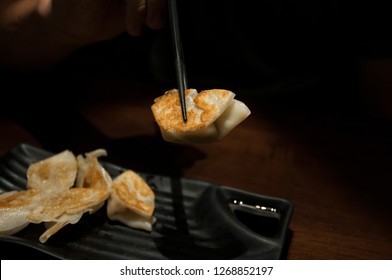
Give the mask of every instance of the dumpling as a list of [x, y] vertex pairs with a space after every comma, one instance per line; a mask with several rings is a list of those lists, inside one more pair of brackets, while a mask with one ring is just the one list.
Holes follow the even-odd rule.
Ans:
[[71, 188], [74, 184], [78, 169], [75, 155], [70, 150], [64, 150], [64, 151], [34, 163], [29, 166], [27, 170], [27, 187], [30, 189], [40, 190], [46, 193], [51, 192], [59, 192], [66, 191]]
[[0, 195], [0, 233], [7, 235], [15, 234], [27, 226], [32, 221], [29, 217], [31, 211], [41, 206], [45, 200], [52, 196], [69, 190], [72, 186], [76, 177], [77, 169], [77, 164], [75, 156], [72, 152], [66, 150], [59, 153], [39, 161], [30, 165], [27, 170], [27, 190], [21, 191], [13, 191], [4, 193]]
[[[91, 214], [101, 208], [110, 194], [112, 180], [109, 174], [98, 161], [98, 157], [106, 155], [106, 150], [102, 149], [98, 149], [88, 153], [87, 152], [85, 157], [78, 155], [75, 161], [77, 164], [77, 171], [73, 179], [73, 187], [67, 190], [53, 194], [45, 199], [43, 202], [28, 215], [28, 219], [34, 223], [38, 223], [45, 222], [46, 230], [39, 238], [40, 242], [44, 243], [55, 233], [68, 224], [75, 224], [82, 218], [83, 214], [87, 213]], [[54, 164], [53, 168], [57, 168]]]
[[151, 231], [156, 220], [153, 214], [155, 206], [154, 202], [155, 196], [152, 190], [140, 175], [130, 170], [125, 171], [113, 180], [109, 173], [97, 159], [108, 154], [105, 149], [98, 149], [76, 157], [73, 153], [67, 150], [31, 164], [27, 170], [27, 189], [22, 191], [12, 191], [0, 194], [0, 234], [9, 235], [15, 234], [31, 223], [39, 224], [44, 223], [46, 229], [39, 238], [40, 243], [44, 243], [52, 236], [68, 224], [75, 224], [87, 213], [92, 214], [102, 207], [108, 200], [107, 213], [110, 219], [119, 221], [131, 227]]
[[115, 178], [113, 179], [111, 194], [107, 203], [107, 215], [109, 219], [119, 221], [130, 227], [151, 231], [156, 219], [153, 215], [155, 207], [155, 194], [143, 178], [138, 174], [131, 170], [126, 170]]
[[68, 150], [52, 156], [29, 166], [28, 171], [28, 185], [30, 189], [39, 192], [39, 202], [34, 208], [30, 210], [27, 216], [28, 222], [37, 223], [45, 222], [46, 230], [39, 238], [41, 243], [45, 243], [50, 237], [66, 225], [77, 223], [82, 217], [84, 213], [93, 213], [101, 208], [110, 194], [110, 189], [112, 181], [111, 177], [98, 161], [98, 157], [106, 154], [106, 150], [100, 149], [86, 153], [86, 157], [79, 155], [76, 157]]
[[185, 99], [187, 110], [187, 122], [183, 121], [178, 91], [173, 89], [165, 92], [165, 94], [155, 99], [151, 109], [164, 139], [169, 142], [184, 143], [207, 143], [216, 142], [222, 139], [239, 124], [247, 118], [251, 113], [248, 107], [242, 102], [234, 98], [235, 94], [229, 90], [219, 89], [204, 90], [198, 93], [196, 89], [187, 89], [185, 92]]

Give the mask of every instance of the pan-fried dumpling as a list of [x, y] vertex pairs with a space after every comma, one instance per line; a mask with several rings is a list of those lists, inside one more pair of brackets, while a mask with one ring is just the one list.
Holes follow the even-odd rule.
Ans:
[[23, 191], [12, 191], [4, 193], [0, 195], [0, 234], [9, 235], [15, 234], [27, 226], [30, 222], [28, 216], [31, 210], [39, 205], [39, 192], [34, 190], [27, 190]]
[[106, 155], [106, 151], [102, 149], [98, 149], [86, 154], [86, 158], [79, 154], [76, 158], [70, 151], [65, 151], [40, 161], [29, 166], [28, 171], [28, 185], [30, 189], [39, 192], [39, 203], [28, 213], [27, 218], [28, 222], [35, 223], [39, 223], [44, 222], [47, 229], [39, 238], [40, 242], [44, 243], [54, 234], [66, 225], [77, 223], [82, 217], [84, 213], [93, 213], [102, 207], [109, 195], [112, 181], [111, 177], [98, 161], [98, 157]]
[[11, 235], [16, 233], [24, 228], [30, 223], [44, 223], [46, 229], [39, 238], [40, 243], [44, 243], [52, 236], [67, 225], [77, 223], [85, 213], [92, 214], [102, 207], [109, 197], [107, 212], [110, 219], [119, 221], [131, 227], [151, 231], [153, 225], [156, 220], [153, 215], [155, 194], [141, 176], [130, 170], [125, 171], [113, 180], [109, 173], [98, 160], [99, 157], [108, 155], [105, 149], [98, 149], [85, 154], [75, 157], [73, 153], [67, 150], [34, 163], [29, 166], [27, 172], [27, 190], [19, 191], [11, 191], [0, 194], [0, 234]]
[[51, 192], [59, 192], [66, 191], [73, 186], [77, 173], [77, 163], [75, 155], [70, 150], [64, 150], [64, 151], [34, 163], [29, 166], [27, 170], [27, 187], [31, 189], [40, 190], [46, 193]]
[[153, 214], [155, 206], [155, 194], [143, 178], [138, 174], [131, 170], [126, 170], [115, 178], [114, 179], [112, 185], [112, 191], [107, 204], [107, 214], [109, 219], [119, 221], [130, 227], [134, 228], [143, 229], [147, 231], [151, 231], [152, 227], [156, 220]]
[[27, 190], [21, 191], [11, 191], [0, 195], [0, 233], [10, 235], [17, 233], [25, 227], [31, 222], [29, 216], [32, 210], [42, 206], [43, 201], [56, 194], [68, 191], [72, 186], [76, 177], [77, 169], [77, 164], [75, 156], [72, 152], [67, 150], [32, 164], [27, 168]]
[[[83, 155], [78, 155], [75, 161], [77, 164], [77, 175], [76, 173], [73, 181], [75, 186], [67, 190], [53, 194], [42, 201], [42, 203], [30, 213], [28, 217], [31, 222], [36, 223], [45, 222], [46, 230], [39, 238], [40, 242], [44, 243], [54, 234], [67, 225], [77, 223], [82, 217], [86, 213], [92, 214], [103, 206], [105, 201], [109, 197], [112, 180], [109, 174], [98, 161], [98, 157], [107, 155], [106, 150], [102, 149], [98, 149], [87, 153], [84, 158]], [[51, 167], [56, 168], [56, 164]]]
[[173, 89], [165, 92], [165, 94], [155, 99], [154, 103], [151, 107], [154, 117], [161, 131], [163, 137], [167, 142], [188, 143], [205, 143], [216, 142], [222, 139], [233, 129], [250, 115], [250, 110], [244, 103], [238, 100], [234, 99], [235, 94], [229, 90], [219, 89], [204, 90], [199, 93], [194, 89], [187, 89], [185, 92], [185, 99], [187, 110], [187, 122], [183, 121], [178, 91]]

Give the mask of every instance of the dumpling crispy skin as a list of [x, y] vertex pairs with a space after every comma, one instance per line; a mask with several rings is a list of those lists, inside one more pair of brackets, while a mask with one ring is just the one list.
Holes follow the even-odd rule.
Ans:
[[108, 192], [102, 189], [86, 188], [73, 188], [68, 191], [51, 196], [46, 199], [37, 207], [31, 211], [28, 217], [30, 221], [35, 223], [46, 222], [52, 222], [57, 221], [58, 218], [65, 214], [70, 215], [78, 214], [88, 212], [95, 212], [97, 207], [101, 205], [101, 202], [105, 200], [108, 196]]
[[176, 130], [176, 131], [182, 132], [202, 129], [214, 122], [234, 98], [234, 93], [224, 90], [216, 90], [212, 92], [204, 91], [199, 93], [194, 89], [187, 89], [185, 93], [187, 109], [187, 123], [183, 122], [178, 91], [175, 89], [167, 91], [163, 96], [156, 98], [152, 107], [155, 118], [159, 125], [166, 131]]
[[199, 93], [194, 89], [187, 89], [185, 92], [187, 112], [187, 122], [183, 122], [178, 92], [175, 88], [165, 92], [165, 94], [155, 99], [154, 103], [151, 107], [154, 117], [161, 131], [163, 138], [167, 141], [181, 143], [208, 143], [218, 141], [222, 139], [235, 127], [249, 116], [251, 112], [247, 106], [242, 102], [235, 99], [235, 94], [229, 90], [219, 89], [204, 90]]
[[39, 237], [39, 242], [44, 243], [51, 237], [61, 229], [67, 225], [70, 224], [75, 224], [80, 220], [83, 215], [82, 213], [78, 215], [72, 215], [72, 219], [66, 215], [61, 216], [58, 220], [57, 222], [46, 222], [45, 225], [46, 229], [44, 233]]
[[108, 200], [107, 209], [107, 214], [110, 219], [119, 221], [131, 227], [138, 228], [150, 231], [152, 230], [152, 226], [155, 221], [153, 214], [155, 206], [155, 194], [142, 177], [138, 174], [131, 170], [126, 170], [113, 180], [111, 194]]
[[48, 229], [40, 236], [40, 241], [43, 243], [47, 241], [49, 237], [68, 224], [75, 224], [81, 219], [84, 213], [92, 213], [101, 207], [108, 196], [108, 192], [103, 189], [89, 188], [73, 188], [66, 192], [60, 193], [43, 201], [41, 205], [35, 209], [31, 211], [28, 217], [29, 220], [34, 223], [38, 223], [45, 222]]
[[28, 190], [24, 191], [11, 191], [0, 195], [0, 234], [8, 235], [12, 235], [18, 232], [27, 226], [30, 222], [27, 218], [31, 210], [35, 207], [39, 205], [39, 198], [38, 191], [32, 190]]

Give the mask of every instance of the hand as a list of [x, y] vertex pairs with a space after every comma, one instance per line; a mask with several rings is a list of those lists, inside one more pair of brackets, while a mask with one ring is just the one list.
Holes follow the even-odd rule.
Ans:
[[140, 35], [144, 25], [152, 29], [160, 29], [165, 25], [166, 0], [39, 0], [38, 10], [41, 15], [53, 24], [57, 26], [58, 30], [75, 39], [86, 42], [91, 42], [109, 39], [125, 31], [134, 36]]
[[144, 26], [154, 29], [159, 29], [164, 26], [166, 19], [166, 0], [0, 0], [0, 50], [0, 61], [8, 65], [24, 68], [46, 67], [60, 60], [73, 51], [85, 45], [113, 38], [126, 31], [131, 35], [136, 36], [140, 35]]

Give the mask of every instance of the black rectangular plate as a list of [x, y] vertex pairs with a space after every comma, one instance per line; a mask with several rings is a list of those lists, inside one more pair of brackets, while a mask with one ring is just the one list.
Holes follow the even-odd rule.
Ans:
[[[157, 220], [152, 232], [130, 228], [118, 222], [109, 220], [106, 215], [106, 205], [93, 214], [85, 214], [77, 224], [66, 226], [53, 236], [44, 245], [37, 240], [44, 230], [44, 224], [31, 224], [21, 231], [11, 236], [0, 235], [0, 242], [2, 259], [18, 258], [69, 259], [195, 259], [284, 259], [290, 240], [290, 232], [288, 228], [293, 209], [292, 203], [284, 199], [266, 196], [248, 192], [232, 187], [213, 184], [207, 182], [188, 179], [139, 173], [156, 193], [156, 208], [154, 214]], [[48, 151], [26, 144], [21, 144], [12, 149], [0, 159], [0, 193], [8, 191], [26, 189], [26, 172], [29, 165], [54, 154]], [[236, 199], [251, 205], [261, 205], [277, 209], [277, 213], [263, 211], [239, 206], [231, 202]], [[126, 169], [104, 161], [100, 161], [113, 178]], [[15, 250], [13, 254], [8, 250]]]

